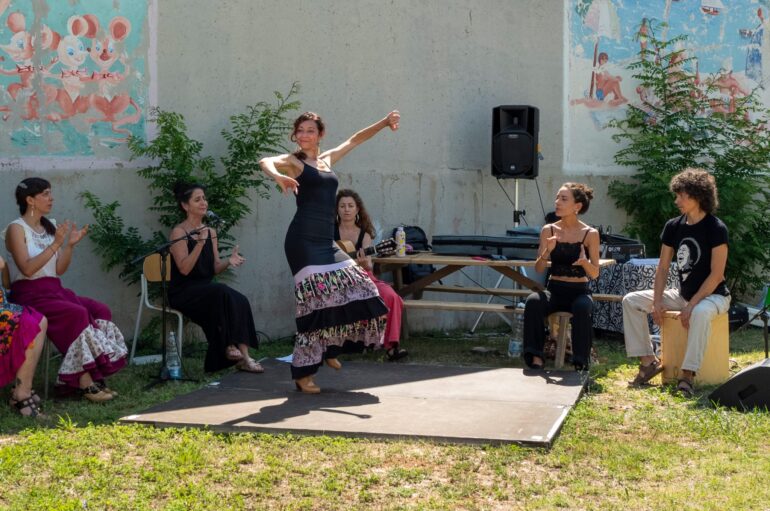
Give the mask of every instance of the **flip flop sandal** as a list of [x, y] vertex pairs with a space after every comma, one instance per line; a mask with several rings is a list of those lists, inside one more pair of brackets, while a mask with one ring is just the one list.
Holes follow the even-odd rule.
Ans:
[[661, 373], [664, 369], [662, 364], [659, 360], [655, 360], [650, 364], [646, 366], [640, 364], [638, 373], [634, 379], [629, 384], [630, 386], [635, 387], [641, 386], [647, 384], [652, 378]]
[[255, 373], [263, 373], [264, 369], [260, 363], [251, 358], [247, 358], [237, 363], [235, 367], [241, 371]]
[[244, 359], [243, 354], [237, 347], [233, 345], [229, 345], [226, 349], [226, 358], [231, 361], [240, 361]]
[[687, 380], [679, 379], [677, 385], [677, 390], [680, 395], [686, 398], [690, 398], [694, 397], [695, 392], [692, 383]]

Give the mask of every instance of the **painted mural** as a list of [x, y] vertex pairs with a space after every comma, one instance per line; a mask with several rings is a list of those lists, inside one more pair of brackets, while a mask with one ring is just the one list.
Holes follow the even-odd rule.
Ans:
[[568, 171], [579, 173], [611, 174], [619, 171], [612, 160], [618, 146], [611, 139], [612, 132], [606, 125], [612, 118], [623, 118], [627, 103], [641, 104], [645, 91], [636, 84], [626, 66], [637, 59], [640, 49], [645, 48], [651, 20], [667, 23], [662, 38], [667, 39], [680, 34], [687, 34], [686, 47], [681, 48], [688, 57], [694, 57], [692, 74], [714, 79], [719, 95], [711, 104], [727, 113], [736, 99], [757, 90], [761, 100], [767, 105], [770, 95], [770, 0], [569, 0], [569, 21], [568, 118], [565, 145], [565, 165]]
[[126, 142], [130, 135], [146, 138], [145, 122], [150, 90], [148, 67], [149, 47], [149, 0], [0, 0], [0, 158], [5, 161], [36, 157], [77, 158], [111, 158], [127, 156]]

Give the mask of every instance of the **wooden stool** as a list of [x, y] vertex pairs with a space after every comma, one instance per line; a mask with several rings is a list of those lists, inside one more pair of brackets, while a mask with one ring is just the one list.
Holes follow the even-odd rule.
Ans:
[[557, 341], [557, 346], [554, 363], [554, 367], [557, 369], [563, 368], [567, 344], [570, 334], [570, 321], [573, 314], [566, 312], [556, 312], [548, 315], [549, 330], [552, 338], [555, 337]]
[[[708, 341], [701, 366], [696, 375], [694, 382], [704, 384], [719, 384], [729, 379], [729, 328], [728, 313], [723, 313], [714, 317], [711, 326], [711, 335]], [[661, 358], [664, 368], [662, 378], [664, 383], [676, 382], [679, 377], [687, 346], [687, 338], [688, 330], [683, 327], [680, 320], [678, 311], [668, 311], [665, 315], [661, 331]]]

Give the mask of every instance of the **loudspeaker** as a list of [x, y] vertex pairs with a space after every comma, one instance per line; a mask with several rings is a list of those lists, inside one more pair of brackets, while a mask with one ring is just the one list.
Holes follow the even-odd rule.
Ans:
[[537, 107], [513, 105], [514, 106], [498, 106], [493, 109], [492, 138], [492, 172], [493, 176], [500, 178], [534, 179], [538, 174], [538, 149], [539, 111]]
[[714, 402], [724, 406], [748, 409], [756, 407], [765, 408], [770, 408], [770, 359], [766, 359], [749, 367], [736, 374], [710, 394], [709, 399]]

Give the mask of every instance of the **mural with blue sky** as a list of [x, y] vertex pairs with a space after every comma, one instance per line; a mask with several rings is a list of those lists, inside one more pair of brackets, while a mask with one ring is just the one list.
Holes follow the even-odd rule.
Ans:
[[720, 100], [728, 104], [731, 98], [743, 96], [755, 90], [766, 105], [770, 90], [770, 0], [569, 0], [569, 23], [568, 116], [566, 135], [567, 167], [576, 172], [614, 173], [617, 169], [611, 160], [617, 148], [611, 140], [612, 131], [606, 128], [609, 120], [623, 116], [628, 102], [639, 104], [644, 93], [634, 81], [626, 66], [637, 59], [651, 21], [667, 24], [658, 27], [656, 36], [665, 40], [681, 34], [688, 36], [682, 47], [688, 57], [694, 57], [688, 71], [723, 80]]

